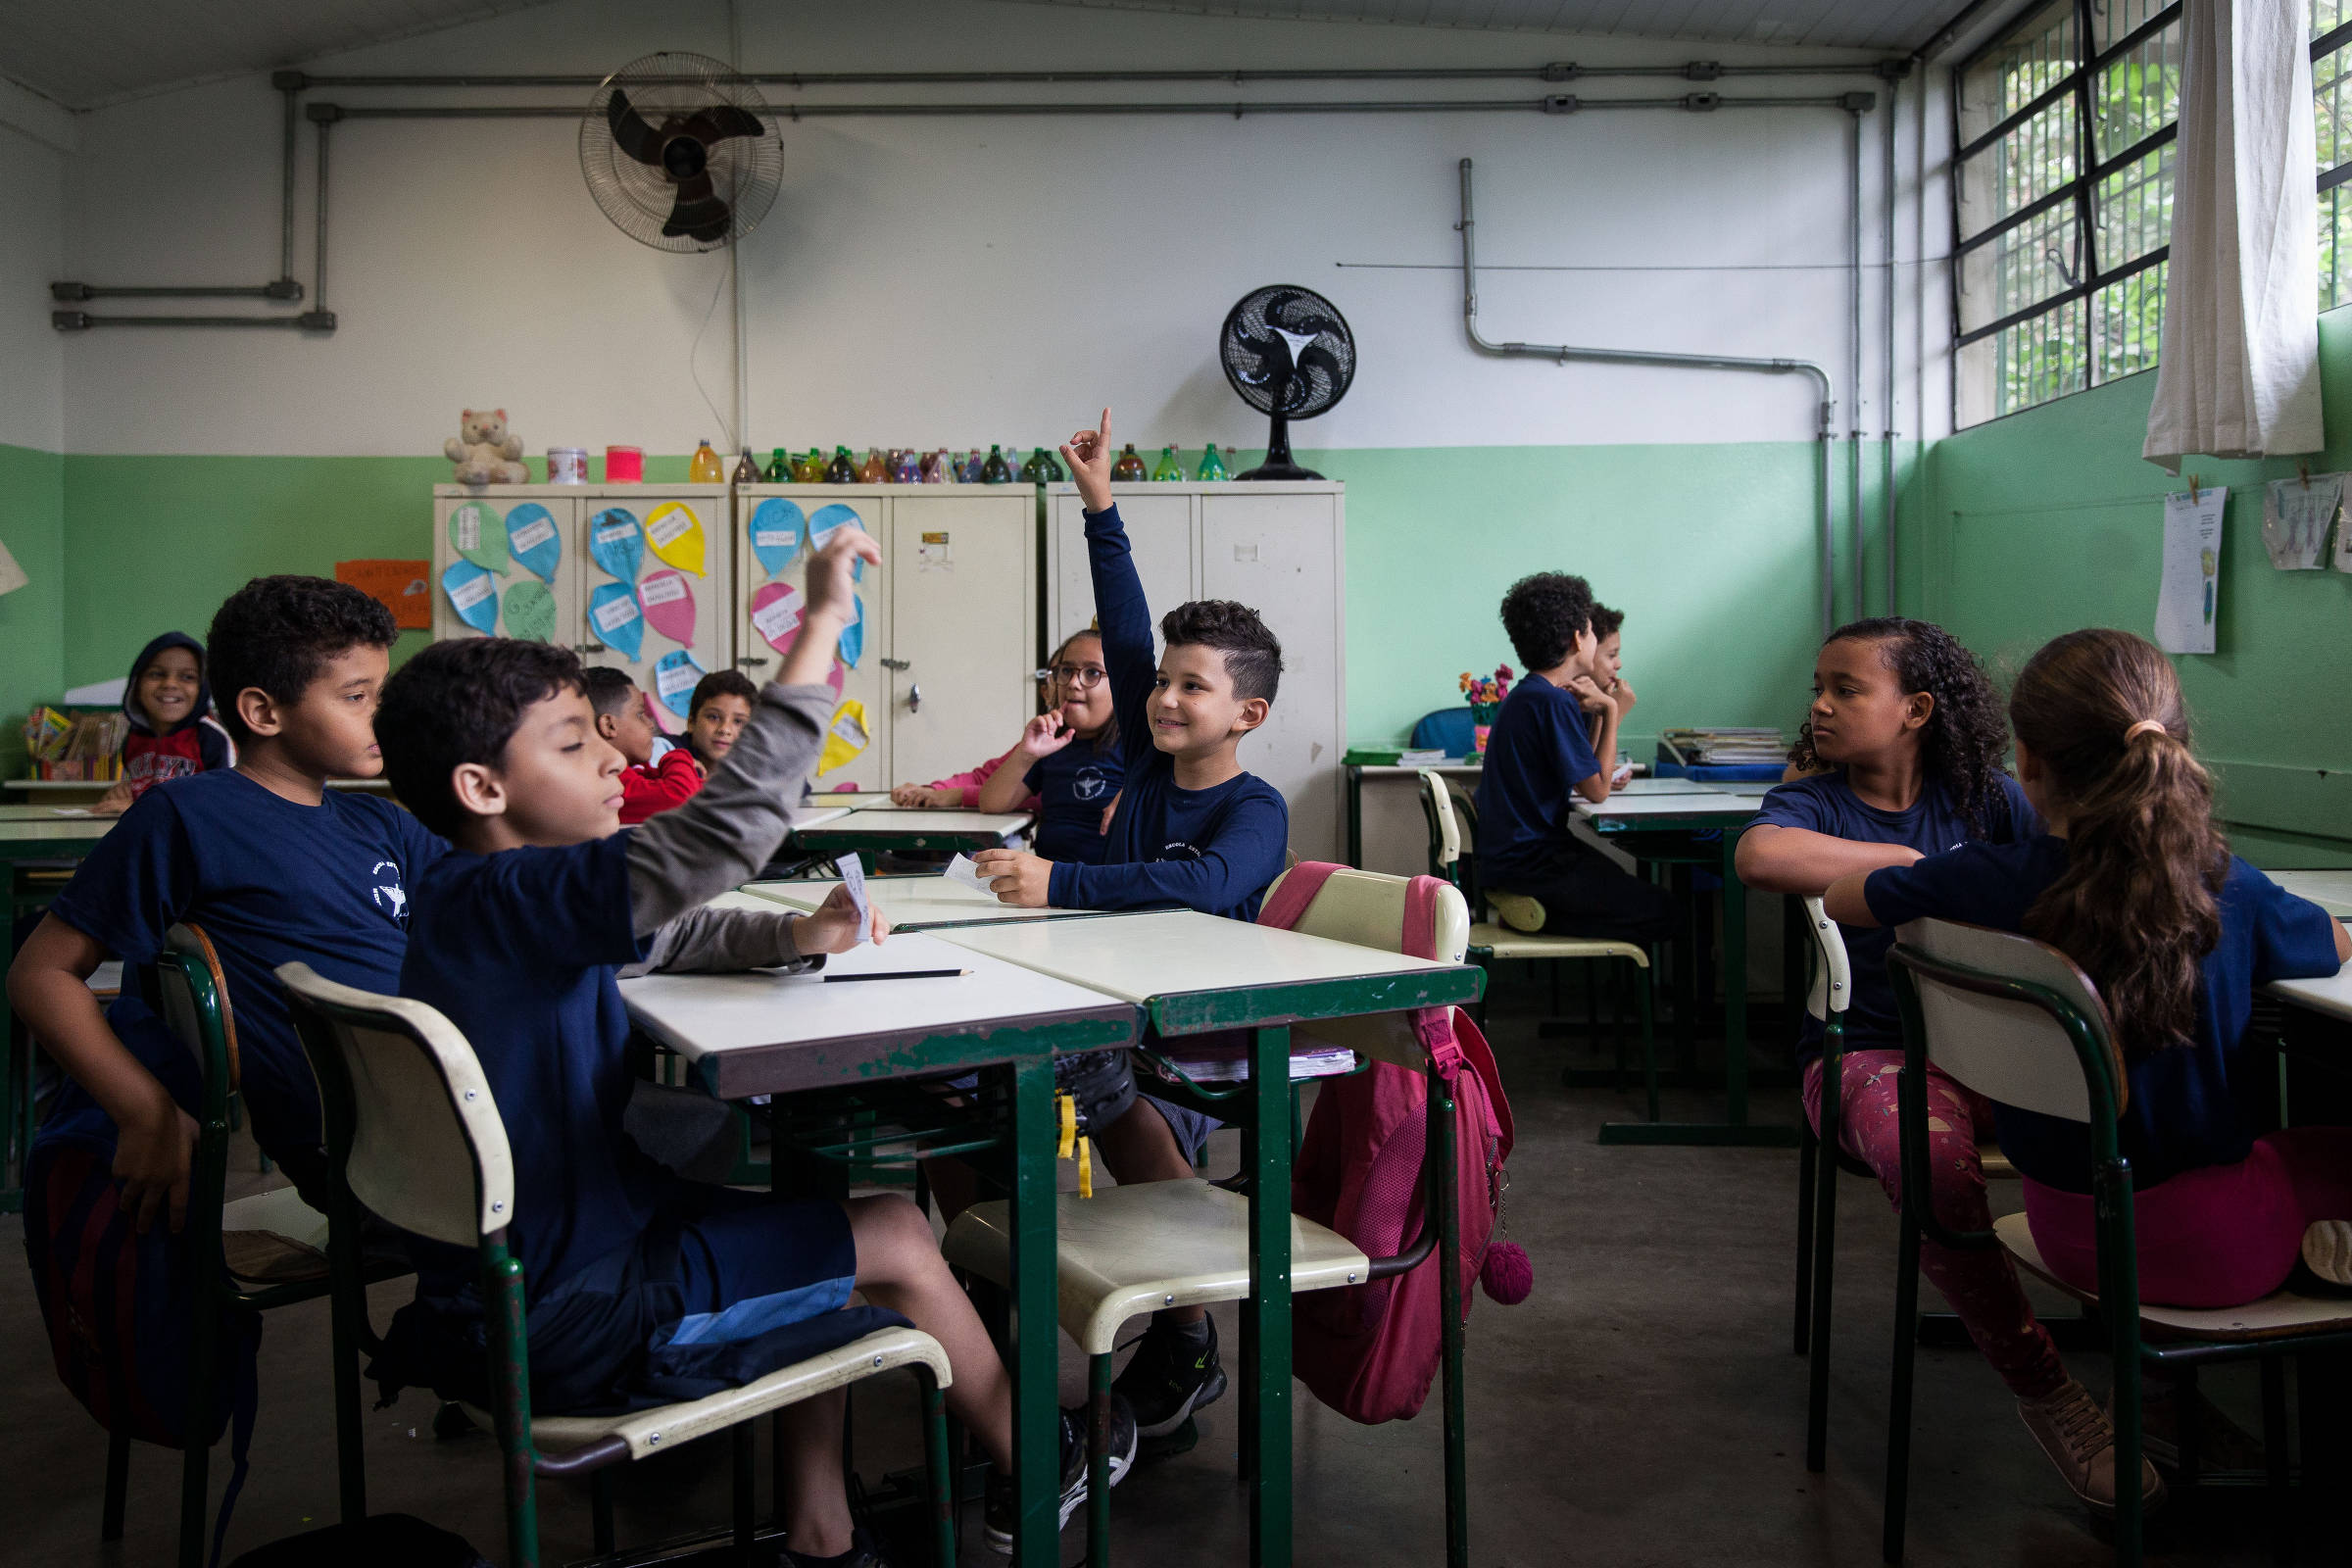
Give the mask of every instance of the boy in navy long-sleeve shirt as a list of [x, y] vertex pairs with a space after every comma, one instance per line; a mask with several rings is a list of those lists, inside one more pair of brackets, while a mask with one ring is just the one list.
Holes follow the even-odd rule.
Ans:
[[[1101, 865], [1051, 861], [1023, 851], [987, 851], [974, 863], [1006, 905], [1093, 908], [1184, 908], [1244, 920], [1254, 918], [1267, 887], [1286, 867], [1288, 808], [1279, 791], [1240, 766], [1238, 745], [1269, 715], [1281, 672], [1280, 644], [1253, 610], [1226, 600], [1180, 605], [1159, 623], [1166, 651], [1154, 662], [1152, 615], [1110, 490], [1110, 415], [1105, 409], [1100, 429], [1079, 430], [1062, 449], [1082, 500], [1097, 611], [1125, 767], [1123, 790], [1110, 821]], [[1115, 1069], [1086, 1072], [1101, 1083], [1073, 1084], [1111, 1172], [1122, 1184], [1191, 1176], [1208, 1119], [1134, 1091], [1132, 1065], [1120, 1051]], [[1117, 1383], [1146, 1437], [1171, 1431], [1225, 1389], [1212, 1329], [1200, 1307], [1161, 1311]]]

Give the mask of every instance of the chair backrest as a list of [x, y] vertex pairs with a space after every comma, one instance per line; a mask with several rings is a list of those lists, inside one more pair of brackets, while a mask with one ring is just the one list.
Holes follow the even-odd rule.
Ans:
[[191, 1051], [206, 1086], [207, 1102], [212, 1100], [217, 1075], [221, 1102], [238, 1084], [238, 1065], [232, 1010], [224, 974], [209, 935], [199, 926], [175, 924], [167, 932], [165, 949], [153, 969], [162, 1018], [174, 1036]]
[[1826, 1022], [1835, 1014], [1840, 1014], [1848, 1008], [1852, 997], [1850, 963], [1838, 925], [1828, 916], [1821, 897], [1806, 897], [1801, 901], [1815, 948], [1816, 959], [1807, 999], [1807, 1013]]
[[1887, 961], [1900, 998], [1911, 994], [1930, 1058], [1953, 1079], [1996, 1102], [2077, 1122], [2091, 1122], [2095, 1096], [2110, 1121], [2124, 1095], [2110, 1023], [2095, 987], [2068, 956], [2026, 935], [1928, 918], [1901, 925]]
[[1410, 745], [1417, 749], [1438, 748], [1454, 757], [1468, 755], [1475, 743], [1475, 716], [1466, 704], [1457, 704], [1426, 714], [1417, 721], [1410, 735]]
[[[1334, 871], [1291, 928], [1297, 931], [1391, 953], [1404, 953], [1403, 933], [1410, 878], [1343, 867]], [[1469, 927], [1468, 907], [1458, 889], [1442, 885], [1431, 907], [1430, 956], [1443, 962], [1459, 963], [1465, 959]], [[1268, 889], [1268, 903], [1285, 878], [1279, 878]]]
[[343, 1152], [345, 1180], [358, 1200], [389, 1223], [438, 1241], [472, 1249], [513, 1222], [514, 1174], [506, 1132], [478, 1060], [463, 1034], [437, 1010], [420, 1002], [372, 994], [324, 979], [298, 961], [275, 971], [288, 992], [296, 1027], [320, 1087], [331, 1153]]
[[1432, 874], [1451, 880], [1461, 853], [1462, 838], [1446, 778], [1433, 769], [1424, 768], [1417, 771], [1425, 818], [1429, 824]]

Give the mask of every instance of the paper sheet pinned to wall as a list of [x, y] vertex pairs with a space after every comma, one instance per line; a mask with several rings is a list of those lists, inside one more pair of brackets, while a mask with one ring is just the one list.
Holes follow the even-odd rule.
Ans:
[[682, 645], [691, 645], [694, 640], [697, 615], [697, 606], [689, 580], [675, 568], [664, 568], [647, 574], [639, 586], [638, 595], [648, 624], [661, 635]]
[[2215, 628], [2218, 610], [2218, 580], [2227, 487], [2204, 487], [2193, 493], [2178, 493], [2166, 496], [2162, 570], [2155, 628], [2158, 645], [2167, 653], [2209, 654], [2216, 652]]
[[483, 569], [501, 574], [505, 573], [508, 555], [499, 519], [483, 502], [468, 501], [454, 509], [448, 518], [447, 528], [451, 547], [458, 556]]
[[547, 584], [533, 575], [508, 588], [504, 604], [506, 634], [511, 638], [553, 642], [557, 617], [555, 600]]
[[680, 650], [663, 655], [655, 667], [656, 694], [660, 703], [682, 721], [690, 718], [692, 693], [706, 672], [687, 652]]
[[2265, 486], [2264, 541], [2274, 565], [2280, 570], [2323, 569], [2328, 533], [2340, 511], [2344, 477], [2341, 473], [2276, 480]]
[[633, 588], [624, 581], [600, 584], [591, 593], [587, 615], [593, 634], [609, 647], [619, 652], [631, 662], [639, 661], [644, 629], [642, 611]]
[[442, 574], [442, 586], [452, 608], [465, 623], [486, 635], [493, 633], [499, 610], [495, 581], [491, 573], [471, 561], [452, 562]]
[[641, 526], [633, 513], [621, 508], [610, 508], [596, 514], [591, 519], [589, 548], [592, 560], [606, 574], [632, 585], [637, 579], [642, 566], [644, 542]]
[[771, 578], [778, 576], [798, 554], [807, 518], [800, 507], [789, 499], [771, 497], [761, 500], [747, 522], [751, 546], [762, 570]]
[[546, 583], [553, 583], [561, 562], [562, 550], [558, 527], [548, 509], [536, 503], [522, 503], [509, 512], [506, 518], [509, 552], [514, 560]]

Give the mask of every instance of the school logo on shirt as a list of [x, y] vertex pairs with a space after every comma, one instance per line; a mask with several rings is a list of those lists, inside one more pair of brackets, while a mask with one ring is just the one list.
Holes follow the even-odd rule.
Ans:
[[395, 923], [405, 928], [408, 904], [399, 864], [391, 860], [377, 861], [371, 871], [371, 878], [375, 881], [370, 893], [371, 901], [391, 917]]
[[1172, 841], [1164, 843], [1156, 858], [1164, 861], [1173, 860], [1198, 860], [1200, 857], [1200, 852], [1195, 846], [1183, 841]]
[[1076, 799], [1082, 802], [1091, 802], [1102, 798], [1109, 787], [1109, 782], [1099, 766], [1090, 764], [1082, 768], [1074, 777], [1073, 790]]

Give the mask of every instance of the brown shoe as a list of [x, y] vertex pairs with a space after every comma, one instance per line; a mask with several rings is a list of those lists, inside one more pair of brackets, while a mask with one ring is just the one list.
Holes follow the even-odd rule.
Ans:
[[[2018, 1401], [2021, 1419], [2059, 1471], [2063, 1481], [2083, 1504], [2102, 1517], [2113, 1517], [2117, 1493], [2115, 1473], [2115, 1431], [2106, 1413], [2082, 1385], [2071, 1378], [2060, 1389], [2039, 1399]], [[2141, 1494], [2144, 1511], [2153, 1511], [2164, 1500], [2165, 1489], [2151, 1464], [2141, 1458]]]

